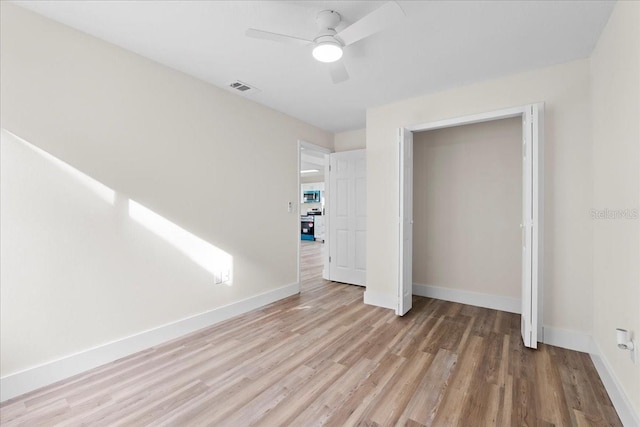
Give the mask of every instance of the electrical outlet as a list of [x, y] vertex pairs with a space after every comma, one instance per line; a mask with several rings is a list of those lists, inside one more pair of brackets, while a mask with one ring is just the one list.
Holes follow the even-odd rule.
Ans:
[[224, 284], [230, 280], [230, 271], [228, 270], [226, 270], [221, 273], [221, 279]]

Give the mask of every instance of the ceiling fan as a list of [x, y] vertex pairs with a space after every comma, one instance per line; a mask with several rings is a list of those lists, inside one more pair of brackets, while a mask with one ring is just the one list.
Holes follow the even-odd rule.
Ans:
[[341, 22], [341, 15], [333, 10], [322, 10], [317, 16], [316, 21], [319, 31], [313, 40], [251, 28], [246, 31], [246, 35], [250, 37], [304, 46], [313, 45], [312, 53], [314, 58], [320, 62], [331, 63], [331, 76], [334, 83], [339, 83], [349, 79], [349, 75], [344, 65], [340, 60], [343, 54], [343, 48], [374, 34], [392, 25], [405, 16], [403, 11], [396, 1], [390, 1], [339, 32], [335, 29]]

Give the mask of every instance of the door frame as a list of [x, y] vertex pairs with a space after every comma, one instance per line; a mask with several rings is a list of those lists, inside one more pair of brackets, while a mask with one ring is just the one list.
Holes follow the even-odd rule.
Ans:
[[[301, 254], [301, 245], [300, 230], [301, 200], [300, 196], [301, 186], [301, 174], [300, 174], [302, 159], [302, 153], [303, 149], [308, 149], [321, 152], [328, 154], [332, 153], [333, 151], [325, 147], [303, 140], [297, 140], [297, 181], [297, 197], [294, 202], [296, 207], [291, 211], [296, 213], [296, 229], [297, 251], [297, 272], [296, 279], [298, 286], [298, 293], [300, 292], [301, 280], [301, 264], [300, 260]], [[328, 178], [327, 173], [328, 169], [327, 164], [328, 160], [325, 157], [325, 171], [324, 175], [325, 189], [325, 199], [327, 198], [329, 189], [327, 187], [327, 182]], [[325, 230], [329, 227], [325, 220]], [[326, 234], [326, 230], [325, 232], [325, 244], [327, 243]]]
[[[412, 133], [484, 122], [515, 117], [523, 117], [523, 129], [528, 125], [532, 126], [531, 131], [532, 139], [531, 143], [532, 163], [532, 234], [531, 245], [532, 279], [532, 294], [537, 300], [537, 307], [531, 307], [532, 317], [532, 324], [536, 325], [537, 337], [537, 342], [531, 343], [535, 349], [538, 342], [544, 342], [543, 331], [543, 292], [544, 288], [543, 273], [544, 195], [544, 181], [544, 103], [540, 102], [482, 113], [417, 124], [400, 128], [397, 135], [401, 135], [403, 131]], [[402, 158], [398, 159], [400, 182], [400, 202], [402, 206], [404, 196], [404, 189], [402, 185], [403, 165]], [[402, 281], [398, 280], [398, 296], [402, 293]], [[399, 247], [399, 262], [402, 261], [402, 247]], [[399, 244], [402, 244], [403, 235], [400, 230]], [[534, 122], [538, 126], [533, 126]], [[403, 265], [399, 265], [400, 270]]]

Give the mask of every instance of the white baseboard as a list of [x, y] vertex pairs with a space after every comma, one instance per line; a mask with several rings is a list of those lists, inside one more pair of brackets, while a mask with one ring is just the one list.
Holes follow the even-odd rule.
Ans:
[[397, 301], [394, 296], [370, 290], [365, 290], [364, 295], [364, 304], [370, 305], [396, 310], [397, 306]]
[[515, 298], [487, 294], [468, 291], [413, 283], [413, 294], [415, 295], [438, 299], [460, 303], [482, 307], [520, 314], [521, 310], [521, 303], [519, 299]]
[[640, 414], [634, 408], [634, 406], [622, 387], [609, 363], [604, 356], [596, 342], [592, 340], [592, 345], [591, 358], [598, 373], [624, 427], [640, 427]]
[[592, 353], [593, 347], [592, 348], [593, 343], [591, 335], [587, 333], [567, 330], [543, 326], [543, 338], [542, 342], [546, 344], [586, 353]]
[[105, 364], [140, 351], [163, 343], [222, 321], [258, 308], [300, 292], [300, 285], [296, 283], [279, 288], [221, 307], [124, 338], [92, 348], [0, 378], [0, 401], [4, 401]]

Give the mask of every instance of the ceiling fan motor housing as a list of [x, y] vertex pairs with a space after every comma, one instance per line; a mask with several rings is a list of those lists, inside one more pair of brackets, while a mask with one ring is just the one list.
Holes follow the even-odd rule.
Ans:
[[335, 27], [341, 22], [341, 17], [339, 13], [332, 10], [324, 10], [319, 13], [316, 20], [319, 29], [318, 33], [314, 39], [315, 44], [332, 44], [342, 48], [344, 45], [339, 38], [335, 37], [337, 33]]
[[316, 22], [319, 29], [321, 31], [329, 29], [333, 30], [335, 34], [335, 29], [341, 20], [341, 16], [338, 12], [331, 10], [324, 10], [319, 12], [316, 18]]

